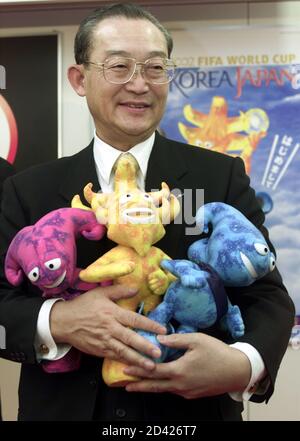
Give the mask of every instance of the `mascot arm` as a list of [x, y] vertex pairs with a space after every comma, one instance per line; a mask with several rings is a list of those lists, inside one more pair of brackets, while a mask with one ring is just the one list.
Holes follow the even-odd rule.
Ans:
[[[163, 295], [166, 291], [168, 287], [172, 282], [176, 280], [175, 276], [165, 268], [158, 268], [149, 274], [148, 279], [148, 283], [150, 288], [154, 294], [159, 295]], [[163, 260], [171, 260], [170, 257], [160, 250], [158, 250], [158, 265]]]
[[105, 255], [100, 258], [94, 262], [85, 269], [80, 271], [79, 276], [82, 281], [86, 282], [95, 283], [105, 281], [108, 279], [115, 279], [119, 277], [124, 276], [133, 272], [135, 268], [135, 262], [128, 260], [120, 260], [115, 257], [113, 253], [109, 253], [109, 255]]

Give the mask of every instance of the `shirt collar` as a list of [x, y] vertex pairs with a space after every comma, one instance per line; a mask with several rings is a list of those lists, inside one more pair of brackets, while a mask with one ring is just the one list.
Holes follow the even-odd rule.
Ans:
[[[123, 153], [115, 148], [106, 143], [97, 136], [96, 131], [94, 134], [94, 143], [93, 150], [97, 173], [100, 181], [104, 181], [108, 186], [110, 182], [111, 172], [114, 165], [119, 156]], [[154, 144], [155, 136], [154, 132], [149, 138], [133, 147], [128, 151], [134, 156], [138, 163], [142, 174], [143, 179], [145, 179], [146, 175], [149, 158]]]

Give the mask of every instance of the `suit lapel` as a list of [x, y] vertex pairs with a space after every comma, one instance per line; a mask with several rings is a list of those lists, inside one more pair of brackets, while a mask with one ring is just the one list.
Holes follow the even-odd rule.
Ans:
[[84, 149], [77, 154], [73, 156], [72, 160], [66, 173], [66, 177], [61, 183], [60, 189], [59, 191], [63, 198], [70, 202], [75, 194], [79, 194], [83, 203], [85, 200], [83, 196], [83, 189], [89, 182], [93, 183], [93, 189], [95, 192], [99, 191], [100, 187], [98, 179], [96, 172], [94, 159], [93, 154], [93, 141]]
[[180, 155], [177, 149], [172, 149], [172, 142], [161, 136], [156, 132], [155, 142], [149, 159], [146, 178], [146, 191], [150, 191], [156, 189], [161, 189], [161, 182], [166, 182], [171, 189], [175, 189], [180, 188], [180, 178], [184, 176], [188, 171], [184, 156]]
[[[181, 178], [188, 172], [188, 169], [183, 155], [181, 155], [178, 149], [172, 149], [172, 141], [168, 140], [156, 133], [155, 141], [149, 160], [145, 185], [146, 191], [157, 190], [161, 188], [161, 183], [166, 182], [172, 191], [177, 190], [182, 193], [184, 189], [180, 183]], [[166, 226], [166, 235], [155, 245], [173, 258], [186, 258], [186, 251], [183, 246], [184, 241], [182, 240], [185, 229], [183, 223], [178, 221]]]

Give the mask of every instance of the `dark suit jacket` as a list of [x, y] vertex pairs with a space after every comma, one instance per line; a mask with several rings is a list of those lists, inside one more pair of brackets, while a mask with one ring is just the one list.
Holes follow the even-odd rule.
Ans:
[[3, 183], [7, 177], [8, 177], [14, 174], [14, 167], [7, 161], [0, 157], [0, 202], [1, 204], [2, 195]]
[[[20, 420], [91, 420], [95, 410], [98, 418], [109, 420], [192, 420], [239, 420], [243, 405], [230, 399], [228, 395], [192, 400], [186, 400], [173, 394], [146, 394], [128, 393], [122, 389], [108, 389], [101, 380], [101, 359], [85, 355], [80, 371], [67, 374], [45, 374], [36, 362], [33, 344], [38, 313], [43, 301], [39, 293], [29, 286], [15, 289], [6, 282], [2, 269], [0, 280], [0, 323], [6, 327], [8, 345], [1, 355], [6, 358], [23, 362], [19, 391], [20, 404], [19, 415]], [[162, 181], [167, 182], [171, 189], [204, 189], [205, 202], [222, 201], [235, 206], [266, 234], [266, 230], [262, 226], [264, 216], [251, 189], [241, 160], [202, 149], [188, 146], [166, 139], [157, 134], [149, 162], [146, 180], [146, 190], [159, 189]], [[48, 164], [35, 167], [7, 180], [0, 231], [4, 251], [17, 230], [36, 221], [51, 210], [70, 205], [73, 194], [80, 193], [87, 182], [93, 182], [96, 191], [99, 187], [93, 159], [92, 144], [74, 156], [60, 159]], [[240, 306], [246, 328], [245, 336], [240, 341], [248, 342], [258, 350], [264, 360], [270, 379], [270, 385], [265, 395], [252, 397], [259, 402], [268, 399], [272, 393], [277, 371], [287, 346], [294, 317], [293, 305], [282, 283], [279, 273], [276, 269], [271, 274], [247, 288], [228, 290], [232, 302]], [[176, 223], [166, 227], [167, 235], [156, 245], [173, 258], [186, 258], [187, 247], [196, 240], [196, 236], [185, 236], [185, 222], [182, 226]], [[107, 239], [96, 242], [78, 239], [78, 266], [85, 267], [114, 245]], [[213, 327], [206, 332], [226, 340], [225, 336]], [[193, 202], [196, 211], [196, 197], [186, 193], [184, 198]]]

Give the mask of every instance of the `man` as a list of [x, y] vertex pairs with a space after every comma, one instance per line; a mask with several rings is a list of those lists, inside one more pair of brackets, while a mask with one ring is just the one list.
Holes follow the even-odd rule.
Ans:
[[[158, 355], [150, 344], [127, 327], [149, 329], [163, 335], [164, 329], [145, 318], [121, 308], [114, 301], [135, 294], [117, 287], [96, 288], [68, 302], [49, 300], [44, 302], [32, 287], [11, 288], [2, 274], [0, 288], [0, 322], [7, 329], [7, 347], [2, 356], [23, 362], [19, 392], [20, 399], [19, 420], [138, 420], [142, 421], [215, 420], [241, 420], [242, 398], [258, 401], [268, 400], [273, 391], [276, 374], [287, 346], [294, 315], [293, 305], [282, 283], [280, 276], [277, 270], [248, 288], [227, 290], [232, 302], [239, 305], [245, 322], [246, 330], [244, 337], [232, 347], [226, 336], [213, 328], [206, 333], [160, 337], [165, 344], [187, 349], [185, 355], [173, 362], [155, 365], [150, 359], [141, 355], [139, 350], [154, 357]], [[172, 48], [171, 37], [155, 18], [136, 5], [111, 5], [97, 11], [82, 22], [75, 40], [75, 64], [69, 68], [68, 75], [71, 85], [79, 96], [85, 97], [95, 124], [95, 139], [88, 147], [76, 155], [34, 168], [15, 177], [7, 183], [0, 231], [4, 238], [3, 251], [20, 227], [33, 223], [50, 210], [69, 205], [74, 194], [81, 193], [85, 184], [92, 181], [96, 192], [100, 187], [105, 192], [112, 189], [113, 166], [120, 153], [130, 151], [138, 161], [146, 191], [158, 188], [163, 180], [183, 193], [185, 189], [204, 189], [205, 202], [223, 201], [236, 207], [267, 235], [262, 225], [264, 218], [251, 188], [241, 160], [167, 140], [155, 132], [164, 112], [173, 66], [169, 59]], [[129, 373], [141, 375], [142, 380], [125, 388], [108, 388], [102, 383], [100, 366], [103, 357], [120, 359], [130, 365], [127, 369]], [[79, 371], [63, 375], [45, 374], [36, 361], [43, 358], [54, 359], [71, 345], [86, 353]], [[165, 237], [156, 245], [173, 258], [185, 258], [188, 247], [196, 238], [185, 234], [186, 225], [170, 224]], [[96, 242], [78, 241], [79, 266], [85, 267], [114, 245], [107, 240]]]

